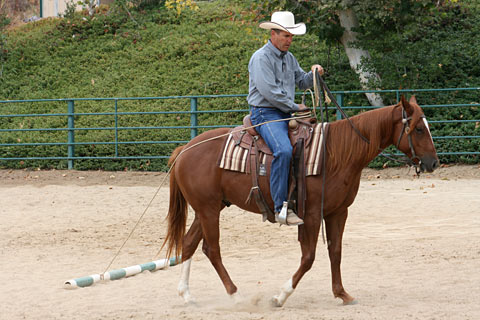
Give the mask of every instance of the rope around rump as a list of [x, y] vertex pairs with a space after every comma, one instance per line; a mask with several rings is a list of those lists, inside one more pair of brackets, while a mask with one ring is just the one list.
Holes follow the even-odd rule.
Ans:
[[[288, 121], [296, 119], [301, 119], [310, 117], [310, 114], [306, 114], [308, 115], [295, 116], [285, 119], [273, 120], [250, 126], [245, 128], [239, 129], [237, 131], [233, 130], [230, 132], [206, 139], [196, 143], [184, 149], [176, 156], [171, 165], [165, 176], [146, 207], [143, 212], [137, 220], [135, 224], [125, 240], [123, 242], [101, 275], [101, 278], [103, 278], [105, 274], [109, 269], [117, 258], [120, 253], [128, 241], [131, 237], [138, 226], [143, 219], [148, 210], [157, 196], [161, 188], [164, 184], [176, 162], [180, 155], [187, 151], [204, 143], [218, 139], [229, 135], [230, 134], [244, 130], [257, 127], [266, 124], [275, 122]], [[156, 255], [151, 259], [154, 260], [158, 257], [162, 248], [160, 248]]]

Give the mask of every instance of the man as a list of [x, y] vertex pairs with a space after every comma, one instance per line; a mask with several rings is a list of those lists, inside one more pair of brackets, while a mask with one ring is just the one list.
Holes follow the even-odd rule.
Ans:
[[288, 186], [288, 181], [292, 149], [288, 135], [288, 125], [287, 121], [268, 122], [271, 121], [289, 118], [293, 112], [308, 110], [304, 104], [296, 104], [294, 100], [296, 84], [302, 91], [313, 86], [313, 70], [317, 70], [321, 76], [324, 72], [320, 65], [313, 65], [309, 74], [303, 71], [293, 54], [288, 51], [294, 35], [303, 35], [307, 31], [304, 23], [295, 24], [293, 13], [284, 11], [273, 13], [270, 21], [260, 23], [259, 27], [270, 30], [270, 39], [268, 43], [254, 53], [251, 58], [248, 66], [249, 72], [249, 93], [247, 98], [250, 108], [251, 120], [254, 125], [269, 122], [256, 128], [273, 153], [274, 158], [271, 166], [270, 179], [270, 188], [277, 222], [289, 225], [298, 225], [303, 224], [303, 220], [298, 217], [293, 211], [287, 208]]

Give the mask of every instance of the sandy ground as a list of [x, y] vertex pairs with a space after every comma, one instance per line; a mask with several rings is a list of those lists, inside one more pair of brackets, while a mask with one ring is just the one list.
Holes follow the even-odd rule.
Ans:
[[[194, 257], [190, 285], [198, 304], [186, 306], [176, 292], [180, 271], [180, 266], [68, 291], [62, 287], [65, 280], [103, 272], [151, 200], [166, 175], [160, 173], [52, 171], [0, 171], [0, 319], [239, 319], [480, 319], [480, 166], [453, 166], [441, 168], [434, 173], [415, 178], [410, 169], [364, 170], [360, 191], [350, 213], [345, 232], [342, 267], [344, 285], [347, 291], [359, 301], [357, 305], [342, 306], [340, 300], [333, 298], [327, 250], [320, 240], [315, 264], [302, 280], [294, 293], [282, 308], [270, 308], [269, 300], [296, 270], [299, 264], [300, 252], [295, 229], [260, 222], [262, 217], [231, 207], [223, 211], [221, 221], [221, 239], [223, 260], [244, 301], [235, 305], [229, 298], [209, 261], [199, 250]], [[138, 227], [110, 269], [114, 269], [151, 261], [157, 254], [165, 234], [165, 217], [168, 205], [168, 185], [164, 184]]]

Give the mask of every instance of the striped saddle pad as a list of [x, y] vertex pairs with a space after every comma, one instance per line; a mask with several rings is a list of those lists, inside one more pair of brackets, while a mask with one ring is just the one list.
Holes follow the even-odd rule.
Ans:
[[[253, 137], [240, 126], [233, 129], [227, 138], [223, 149], [217, 162], [220, 168], [249, 174], [251, 171], [251, 156], [255, 156], [255, 149], [253, 145]], [[316, 124], [310, 125], [300, 124], [300, 129], [308, 133], [304, 138], [306, 176], [321, 174], [321, 161], [323, 153], [322, 149], [323, 145], [322, 124]], [[257, 142], [257, 149], [259, 157], [260, 171], [260, 175], [269, 175], [271, 161], [273, 160], [273, 154], [260, 136]], [[323, 123], [324, 134], [328, 134], [328, 123]], [[290, 132], [291, 141], [292, 139], [292, 133]]]

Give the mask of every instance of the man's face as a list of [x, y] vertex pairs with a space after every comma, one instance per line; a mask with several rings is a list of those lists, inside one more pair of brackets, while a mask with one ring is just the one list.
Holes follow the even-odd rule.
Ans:
[[288, 51], [288, 50], [293, 39], [293, 34], [290, 33], [285, 31], [279, 31], [278, 34], [276, 30], [271, 30], [271, 41], [274, 46], [281, 51]]

